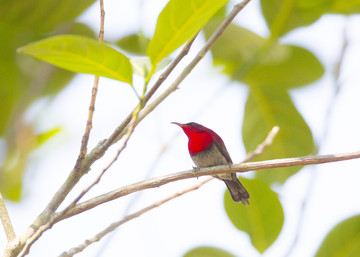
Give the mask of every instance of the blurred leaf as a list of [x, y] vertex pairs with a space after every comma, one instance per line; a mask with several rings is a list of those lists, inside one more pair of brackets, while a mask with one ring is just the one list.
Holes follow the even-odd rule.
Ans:
[[311, 1], [279, 0], [261, 0], [261, 9], [266, 22], [271, 31], [272, 37], [277, 38], [296, 28], [309, 25], [311, 24], [321, 17], [321, 15], [325, 13], [327, 5], [330, 3], [326, 0], [315, 1]]
[[0, 42], [0, 67], [0, 76], [2, 80], [0, 87], [0, 138], [5, 141], [6, 151], [1, 153], [4, 157], [4, 161], [0, 167], [0, 190], [5, 197], [15, 201], [20, 200], [23, 174], [26, 167], [29, 154], [35, 149], [38, 137], [32, 133], [32, 124], [23, 125], [23, 116], [25, 111], [31, 103], [44, 96], [53, 96], [66, 86], [75, 73], [64, 70], [26, 56], [16, 54], [16, 49], [21, 46], [40, 39], [50, 35], [63, 34], [76, 34], [93, 36], [91, 29], [84, 24], [71, 22], [96, 0], [80, 0], [76, 1], [70, 0], [59, 1], [45, 0], [34, 0], [30, 1], [16, 0], [9, 1], [5, 0], [0, 0], [1, 11], [0, 20], [0, 35], [6, 35]]
[[0, 0], [1, 9], [4, 10], [0, 16], [0, 21], [12, 24], [16, 24], [16, 27], [20, 29], [28, 30], [28, 32], [33, 31], [41, 32], [50, 31], [55, 26], [62, 22], [72, 20], [77, 17], [91, 5], [96, 1], [94, 0], [64, 0], [60, 1], [46, 0], [33, 0], [29, 1], [17, 0]]
[[183, 255], [183, 257], [235, 257], [235, 255], [221, 249], [213, 247], [206, 247], [202, 246], [204, 247], [198, 247], [194, 248]]
[[33, 130], [32, 126], [23, 125], [25, 126], [17, 127], [18, 131], [15, 135], [14, 145], [9, 146], [5, 161], [0, 167], [0, 190], [6, 199], [17, 201], [21, 200], [23, 175], [28, 161], [29, 154], [33, 151], [38, 147], [42, 145], [54, 136], [60, 131], [60, 128], [55, 128], [40, 134], [36, 135]]
[[160, 14], [158, 19], [154, 36], [151, 40], [147, 52], [154, 67], [164, 58], [171, 54], [176, 49], [196, 35], [206, 22], [223, 6], [229, 1], [227, 0], [170, 0], [169, 2]]
[[71, 35], [62, 35], [49, 38], [29, 44], [18, 49], [18, 53], [23, 53], [65, 69], [76, 72], [88, 73], [107, 77], [132, 84], [132, 69], [129, 59], [124, 55], [110, 47], [104, 44], [92, 39], [84, 37]]
[[347, 15], [360, 13], [360, 0], [349, 0], [345, 1], [341, 0], [319, 0], [315, 1], [311, 0], [261, 0], [261, 6], [262, 12], [268, 26], [269, 27], [273, 37], [277, 38], [297, 28], [310, 25], [320, 18], [323, 14], [330, 13], [342, 14]]
[[146, 52], [150, 39], [141, 33], [137, 34], [132, 34], [124, 37], [120, 39], [116, 42], [117, 47], [118, 46], [125, 51], [138, 55], [146, 55]]
[[337, 256], [346, 257], [355, 257], [360, 256], [360, 214], [347, 219], [343, 221], [337, 225], [331, 230], [322, 243], [315, 256], [318, 257], [339, 257]]
[[[295, 46], [277, 44], [267, 40], [252, 32], [246, 29], [230, 23], [228, 28], [215, 44], [211, 50], [214, 60], [214, 65], [223, 65], [225, 68], [225, 72], [235, 79], [248, 84], [256, 83], [261, 86], [273, 86], [287, 88], [292, 88], [302, 86], [310, 83], [320, 78], [324, 72], [324, 68], [316, 57], [306, 49]], [[213, 19], [205, 28], [205, 33], [207, 38], [212, 34], [221, 21]]]
[[36, 135], [36, 147], [38, 147], [42, 145], [59, 133], [61, 130], [61, 128], [60, 127], [56, 127], [43, 133]]
[[268, 185], [257, 179], [250, 179], [240, 178], [241, 182], [248, 191], [250, 195], [250, 200], [249, 198], [250, 205], [246, 206], [236, 203], [232, 200], [228, 191], [225, 192], [224, 203], [226, 212], [233, 225], [238, 229], [245, 232], [250, 236], [251, 242], [256, 249], [261, 253], [262, 253], [272, 245], [279, 235], [284, 223], [284, 213], [277, 194], [270, 189]]
[[[258, 87], [252, 84], [250, 88], [250, 93], [246, 103], [242, 132], [244, 144], [248, 152], [256, 148], [257, 145], [262, 142], [270, 130], [276, 125], [281, 128], [272, 145], [266, 149], [259, 157], [254, 160], [268, 160], [278, 158], [284, 158], [302, 156], [313, 153], [314, 149], [314, 145], [311, 131], [300, 114], [299, 114], [286, 91], [273, 87]], [[283, 183], [289, 177], [302, 168], [300, 167], [290, 167], [286, 168], [281, 168], [257, 171], [256, 176], [270, 182], [276, 182]]]
[[11, 145], [9, 145], [7, 154], [3, 164], [0, 167], [0, 190], [5, 198], [14, 201], [19, 201], [21, 197], [22, 187], [22, 179], [25, 168], [26, 167], [28, 154], [36, 147], [36, 135], [35, 135], [32, 127], [25, 125], [17, 128], [16, 138], [14, 140]]
[[358, 0], [349, 0], [345, 1], [341, 0], [333, 0], [330, 5], [329, 10], [330, 13], [343, 14], [347, 15], [354, 14], [359, 14], [360, 12], [360, 1]]
[[[282, 55], [278, 56], [278, 60], [268, 63], [264, 62], [254, 66], [245, 77], [243, 81], [248, 84], [257, 84], [261, 86], [291, 88], [302, 86], [318, 80], [324, 74], [324, 68], [317, 58], [309, 51], [300, 47], [288, 45], [282, 45]], [[237, 73], [235, 70], [233, 77], [236, 79]]]

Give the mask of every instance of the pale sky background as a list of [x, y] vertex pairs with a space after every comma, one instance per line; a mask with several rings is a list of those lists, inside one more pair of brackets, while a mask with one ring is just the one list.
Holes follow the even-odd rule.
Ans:
[[[126, 149], [117, 162], [106, 174], [99, 185], [88, 194], [88, 198], [145, 178], [163, 146], [169, 146], [150, 176], [158, 176], [189, 169], [194, 166], [187, 152], [187, 139], [176, 126], [170, 125], [172, 121], [184, 122], [196, 121], [216, 131], [223, 139], [234, 162], [240, 162], [245, 155], [241, 134], [241, 126], [246, 98], [248, 92], [245, 86], [232, 82], [217, 69], [212, 67], [210, 55], [207, 55], [180, 87], [154, 112], [138, 126]], [[332, 98], [334, 85], [332, 74], [328, 73], [320, 80], [309, 86], [290, 92], [294, 102], [312, 130], [316, 143], [327, 129], [328, 133], [320, 148], [321, 154], [347, 152], [358, 150], [360, 144], [358, 111], [360, 107], [359, 67], [360, 53], [360, 19], [357, 15], [346, 18], [336, 15], [326, 15], [309, 27], [298, 29], [282, 39], [283, 43], [291, 43], [306, 47], [318, 57], [328, 71], [333, 68], [339, 57], [345, 26], [349, 44], [341, 77], [342, 89], [334, 103]], [[223, 203], [224, 183], [214, 180], [198, 190], [176, 199], [120, 227], [100, 256], [155, 256], [159, 257], [182, 256], [186, 251], [198, 246], [214, 246], [227, 250], [237, 256], [255, 257], [261, 255], [252, 246], [248, 236], [235, 228], [225, 214]], [[23, 201], [19, 203], [6, 202], [15, 230], [19, 235], [36, 218], [65, 179], [75, 163], [86, 121], [93, 76], [81, 74], [75, 77], [71, 84], [53, 100], [46, 99], [34, 104], [28, 114], [28, 121], [36, 121], [40, 132], [60, 125], [63, 129], [62, 133], [32, 155], [27, 173]], [[310, 180], [316, 179], [305, 215], [298, 243], [290, 257], [312, 256], [329, 230], [337, 223], [360, 212], [358, 197], [360, 193], [359, 176], [360, 159], [306, 168], [288, 180], [283, 187], [273, 188], [279, 195], [285, 211], [285, 224], [277, 241], [265, 252], [264, 256], [284, 256], [293, 239], [299, 216], [299, 211]], [[124, 215], [125, 211], [136, 194], [132, 194], [57, 224], [32, 246], [29, 256], [55, 256], [81, 243]], [[89, 149], [95, 146], [98, 141], [107, 137], [138, 102], [129, 85], [101, 77]], [[105, 0], [105, 40], [111, 41], [142, 28], [147, 36], [151, 36], [154, 30], [157, 17], [167, 1], [142, 1], [142, 12], [138, 12], [139, 1]], [[199, 182], [195, 179], [189, 179], [142, 192], [130, 209], [131, 213]], [[237, 17], [236, 22], [263, 36], [267, 35], [267, 28], [260, 14], [259, 1], [253, 1]], [[97, 162], [68, 197], [68, 202], [80, 192], [83, 187], [89, 184], [113, 157], [119, 146], [112, 147], [102, 162]], [[97, 2], [80, 17], [79, 21], [88, 23], [97, 33], [99, 26], [99, 6]], [[95, 256], [107, 238], [95, 244], [76, 256]], [[189, 56], [182, 63], [182, 68], [205, 42], [201, 35], [196, 41]], [[325, 118], [329, 105], [334, 105], [329, 124], [325, 128]], [[0, 234], [0, 249], [4, 247], [6, 239], [2, 228]], [[172, 75], [161, 89], [165, 88], [174, 80]]]

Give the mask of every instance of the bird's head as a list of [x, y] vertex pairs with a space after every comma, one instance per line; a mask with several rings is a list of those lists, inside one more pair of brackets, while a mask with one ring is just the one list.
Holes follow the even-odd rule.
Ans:
[[188, 146], [190, 154], [195, 154], [200, 152], [206, 149], [211, 146], [214, 141], [218, 138], [222, 141], [221, 139], [216, 133], [209, 129], [197, 123], [193, 122], [183, 124], [175, 122], [171, 123], [181, 127], [187, 136], [189, 140]]

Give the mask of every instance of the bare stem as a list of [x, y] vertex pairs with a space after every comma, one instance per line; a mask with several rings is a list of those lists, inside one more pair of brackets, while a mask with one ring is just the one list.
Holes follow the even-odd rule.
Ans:
[[[90, 134], [92, 118], [90, 119], [91, 121], [87, 123], [87, 127], [84, 135], [80, 152], [77, 162], [74, 169], [70, 174], [65, 182], [55, 194], [44, 210], [27, 230], [17, 239], [18, 243], [16, 246], [9, 246], [6, 252], [6, 256], [11, 255], [21, 250], [27, 240], [41, 227], [52, 219], [56, 220], [54, 213], [74, 186], [75, 186], [80, 179], [90, 168], [93, 163], [104, 155], [107, 149], [117, 141], [125, 132], [132, 118], [132, 113], [127, 116], [120, 126], [116, 128], [109, 138], [98, 143], [97, 145], [90, 153], [86, 154], [88, 137], [86, 134]], [[134, 125], [136, 127], [138, 123], [160, 104], [169, 94], [177, 88], [179, 84], [205, 55], [216, 40], [223, 32], [228, 25], [229, 25], [236, 15], [251, 0], [244, 0], [244, 1], [236, 5], [233, 10], [220, 26], [219, 28], [204, 46], [197, 56], [185, 69], [171, 86], [170, 93], [163, 94], [152, 104], [151, 108], [145, 108], [139, 115]], [[160, 86], [162, 83], [173, 70], [180, 61], [188, 52], [193, 40], [190, 40], [183, 50], [165, 72], [159, 78], [155, 84], [144, 97], [142, 107], [144, 107], [147, 102]], [[103, 1], [101, 1], [101, 20], [104, 21]], [[89, 115], [93, 115], [94, 105], [90, 105]], [[101, 26], [99, 37], [103, 36], [103, 26]]]
[[[95, 76], [94, 79], [91, 98], [90, 103], [87, 122], [84, 134], [82, 138], [81, 146], [79, 155], [78, 156], [74, 169], [75, 172], [79, 172], [81, 169], [82, 164], [87, 153], [87, 147], [90, 135], [90, 133], [92, 129], [92, 124], [95, 108], [95, 103], [98, 90], [99, 80], [100, 76]], [[104, 24], [105, 16], [104, 5], [103, 0], [100, 0], [100, 22], [99, 41], [102, 42], [104, 41]]]
[[8, 213], [6, 208], [5, 203], [1, 194], [0, 192], [0, 218], [2, 222], [3, 226], [8, 242], [11, 242], [14, 238], [15, 240], [16, 235], [14, 230]]
[[166, 198], [156, 202], [132, 214], [127, 216], [120, 220], [111, 224], [105, 229], [91, 238], [86, 240], [85, 242], [80, 245], [76, 247], [72, 248], [68, 251], [61, 254], [59, 257], [69, 257], [74, 255], [82, 251], [87, 247], [93, 243], [94, 243], [100, 240], [106, 235], [115, 230], [116, 228], [129, 221], [136, 218], [149, 211], [164, 204], [169, 201], [181, 196], [187, 193], [195, 190], [199, 188], [204, 184], [208, 182], [208, 180], [206, 180], [194, 186], [181, 191], [174, 194]]
[[60, 219], [65, 219], [93, 208], [99, 205], [138, 191], [161, 186], [168, 183], [184, 179], [192, 178], [209, 175], [215, 175], [225, 173], [246, 172], [256, 170], [279, 168], [286, 167], [310, 165], [328, 163], [347, 160], [356, 159], [360, 158], [360, 151], [354, 152], [323, 155], [311, 155], [300, 157], [280, 159], [276, 159], [264, 161], [243, 163], [232, 165], [230, 169], [228, 165], [199, 169], [195, 174], [192, 169], [185, 171], [170, 174], [145, 180], [132, 184], [128, 185], [93, 198], [78, 204], [64, 215], [59, 216], [57, 213], [55, 216], [56, 223]]
[[227, 27], [241, 10], [243, 9], [250, 0], [245, 0], [240, 3], [235, 5], [233, 9], [227, 17], [223, 22], [217, 29], [205, 44], [200, 50], [196, 56], [183, 70], [180, 74], [170, 86], [156, 99], [143, 110], [139, 115], [138, 123], [139, 122], [155, 109], [158, 105], [177, 89], [179, 85], [191, 72], [199, 62], [200, 62], [216, 41], [223, 33]]
[[122, 145], [113, 159], [102, 171], [99, 175], [96, 180], [80, 193], [78, 197], [65, 209], [61, 212], [63, 215], [69, 210], [74, 207], [83, 196], [92, 188], [97, 184], [101, 181], [100, 180], [105, 173], [117, 160], [121, 153], [125, 148], [127, 144], [127, 143], [131, 136], [134, 130], [134, 125], [136, 120], [137, 114], [136, 112], [133, 116], [133, 119], [129, 127], [125, 136], [124, 141]]
[[[79, 246], [71, 248], [69, 251], [63, 253], [58, 257], [69, 257], [73, 255], [82, 251], [91, 244], [101, 240], [104, 236], [115, 230], [119, 226], [151, 210], [156, 207], [158, 207], [165, 203], [169, 201], [185, 194], [192, 191], [196, 190], [213, 179], [215, 177], [211, 177], [191, 187], [176, 193], [173, 195], [155, 203], [147, 207], [142, 209], [139, 211], [127, 216], [120, 220], [111, 224], [105, 229], [93, 237], [87, 240]], [[259, 144], [255, 150], [249, 153], [243, 161], [243, 162], [248, 161], [254, 158], [262, 153], [266, 147], [270, 146], [272, 143], [280, 128], [276, 126], [269, 132], [265, 140], [260, 144]]]

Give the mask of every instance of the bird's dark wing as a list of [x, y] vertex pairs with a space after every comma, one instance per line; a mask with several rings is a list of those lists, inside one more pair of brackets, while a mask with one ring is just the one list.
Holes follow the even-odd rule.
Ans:
[[220, 140], [214, 140], [214, 143], [218, 149], [226, 159], [229, 164], [233, 164], [233, 163], [229, 154], [221, 138], [220, 137], [219, 138], [215, 138], [215, 139], [219, 139], [220, 138]]

